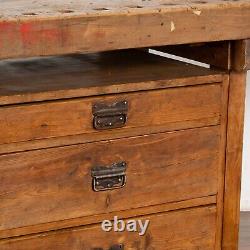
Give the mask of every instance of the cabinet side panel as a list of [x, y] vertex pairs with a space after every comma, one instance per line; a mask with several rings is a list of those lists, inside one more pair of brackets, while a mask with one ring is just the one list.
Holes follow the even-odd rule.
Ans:
[[242, 149], [243, 133], [244, 117], [246, 74], [245, 72], [240, 73], [236, 72], [231, 72], [230, 75], [229, 98], [228, 107], [228, 118], [227, 137], [226, 160], [225, 186], [224, 203], [223, 237], [223, 250], [237, 250], [238, 244], [239, 218], [240, 208], [240, 195], [241, 179], [242, 157]]

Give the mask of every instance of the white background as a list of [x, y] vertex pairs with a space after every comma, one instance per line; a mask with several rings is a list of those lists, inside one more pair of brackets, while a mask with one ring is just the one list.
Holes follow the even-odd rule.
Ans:
[[242, 186], [241, 207], [241, 210], [245, 210], [250, 211], [250, 70], [248, 73], [247, 89], [246, 98], [245, 123], [244, 134], [243, 159], [243, 167]]

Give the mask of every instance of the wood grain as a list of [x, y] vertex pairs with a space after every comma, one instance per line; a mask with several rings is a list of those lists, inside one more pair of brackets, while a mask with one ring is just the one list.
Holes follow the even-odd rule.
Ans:
[[135, 233], [128, 232], [118, 233], [111, 232], [107, 233], [102, 230], [99, 224], [89, 227], [75, 228], [70, 230], [54, 232], [47, 234], [35, 235], [32, 237], [26, 237], [0, 242], [1, 250], [31, 250], [35, 249], [40, 250], [44, 249], [51, 250], [66, 250], [70, 249], [74, 250], [85, 249], [108, 249], [115, 244], [124, 244], [126, 249], [136, 250], [143, 249], [162, 250], [183, 249], [194, 250], [198, 249], [207, 250], [214, 250], [215, 240], [216, 214], [216, 206], [208, 206], [210, 207], [205, 207], [178, 211], [136, 218], [137, 219], [150, 220], [149, 228], [145, 236], [140, 237], [137, 232]]
[[80, 217], [73, 219], [46, 223], [28, 226], [20, 228], [15, 228], [7, 230], [0, 231], [0, 239], [8, 238], [36, 233], [41, 233], [48, 232], [54, 230], [70, 228], [75, 227], [81, 225], [89, 225], [99, 223], [106, 219], [113, 220], [114, 216], [118, 216], [120, 218], [128, 218], [151, 214], [156, 214], [162, 212], [172, 211], [187, 208], [203, 206], [207, 205], [216, 204], [217, 202], [217, 195], [213, 195], [209, 196], [181, 201], [168, 203], [163, 204], [125, 210], [121, 211], [111, 212], [107, 214], [101, 214], [89, 216]]
[[249, 22], [250, 4], [248, 0], [241, 0], [237, 1], [231, 0], [226, 1], [220, 0], [199, 1], [195, 0], [179, 0], [174, 2], [169, 0], [142, 1], [138, 0], [132, 1], [100, 1], [96, 2], [87, 0], [77, 1], [66, 1], [58, 0], [54, 2], [44, 0], [30, 4], [30, 0], [13, 0], [1, 2], [0, 21], [0, 58], [4, 58], [38, 56], [85, 52], [103, 51], [130, 48], [157, 46], [203, 42], [244, 39], [250, 38], [250, 26]]
[[222, 246], [223, 250], [238, 250], [239, 213], [240, 215], [240, 198], [241, 178], [242, 156], [243, 127], [244, 123], [245, 92], [246, 78], [246, 73], [242, 73], [232, 72], [230, 75], [229, 100], [228, 109], [228, 120], [227, 137], [226, 160], [225, 183], [224, 206], [224, 213], [223, 236], [223, 244]]
[[0, 105], [15, 104], [60, 99], [67, 99], [77, 97], [85, 97], [90, 96], [147, 90], [160, 89], [172, 87], [221, 82], [223, 72], [216, 70], [210, 70], [195, 66], [189, 65], [171, 60], [142, 51], [136, 50], [126, 50], [124, 51], [82, 55], [84, 54], [56, 57], [52, 57], [12, 60], [4, 60], [0, 61]]
[[233, 70], [235, 70], [239, 72], [246, 71], [250, 69], [250, 40], [238, 40], [240, 41], [235, 41], [231, 44], [233, 44], [233, 52], [232, 56]]
[[[8, 106], [0, 108], [0, 129], [2, 132], [0, 135], [0, 142], [5, 148], [5, 144], [9, 143], [59, 137], [78, 135], [88, 135], [104, 137], [105, 134], [108, 140], [110, 132], [115, 133], [117, 139], [122, 131], [131, 131], [135, 128], [143, 128], [147, 127], [150, 133], [157, 132], [157, 127], [165, 127], [165, 132], [174, 125], [176, 129], [190, 121], [203, 121], [204, 125], [218, 124], [220, 119], [220, 109], [222, 92], [220, 84], [211, 84], [213, 85], [200, 86], [185, 88], [173, 88], [165, 90], [140, 92], [134, 93], [97, 97], [51, 102], [14, 106]], [[127, 100], [129, 104], [128, 116], [128, 120], [124, 128], [101, 132], [93, 128], [93, 121], [92, 106], [99, 102], [110, 103]]]
[[[136, 208], [208, 196], [217, 194], [219, 181], [218, 172], [220, 148], [220, 126], [189, 130], [171, 133], [167, 133], [81, 145], [51, 149], [1, 156], [0, 163], [1, 180], [0, 185], [0, 223], [1, 231], [14, 228], [92, 215]], [[127, 174], [127, 184], [124, 188], [105, 192], [92, 192], [91, 168], [95, 166], [106, 165], [125, 160], [128, 165]]]
[[224, 200], [225, 178], [225, 166], [226, 156], [225, 151], [226, 153], [227, 135], [227, 129], [228, 111], [228, 107], [229, 85], [229, 76], [225, 74], [222, 86], [223, 91], [222, 102], [221, 126], [221, 146], [220, 163], [218, 169], [219, 180], [219, 184], [217, 196], [217, 224], [216, 241], [216, 245], [215, 250], [222, 250], [222, 246], [223, 224], [224, 204]]

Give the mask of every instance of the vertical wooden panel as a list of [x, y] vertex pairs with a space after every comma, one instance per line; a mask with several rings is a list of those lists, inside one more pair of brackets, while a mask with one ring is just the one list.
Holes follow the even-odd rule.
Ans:
[[236, 41], [233, 43], [232, 64], [233, 68], [237, 71], [243, 71], [250, 70], [250, 39], [246, 40], [242, 40]]
[[250, 70], [250, 39], [246, 41], [246, 69], [249, 70]]
[[222, 97], [221, 104], [222, 102], [221, 117], [221, 146], [220, 163], [218, 169], [218, 184], [217, 205], [217, 222], [216, 243], [215, 250], [221, 250], [222, 248], [222, 240], [223, 218], [223, 214], [224, 202], [225, 170], [225, 153], [227, 138], [227, 121], [228, 115], [227, 111], [228, 107], [229, 76], [227, 73], [224, 77], [222, 87]]
[[239, 215], [240, 211], [240, 195], [241, 179], [242, 157], [242, 149], [243, 133], [244, 117], [245, 95], [246, 73], [244, 72], [241, 73], [237, 72], [231, 72], [230, 77], [228, 116], [227, 141], [226, 156], [225, 190], [224, 199], [224, 209], [223, 232], [223, 241], [222, 250], [237, 250], [238, 248]]

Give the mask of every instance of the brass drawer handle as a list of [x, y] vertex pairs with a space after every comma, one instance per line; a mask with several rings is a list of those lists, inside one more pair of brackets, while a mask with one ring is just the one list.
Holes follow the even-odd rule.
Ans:
[[127, 119], [128, 105], [128, 101], [124, 100], [124, 101], [117, 102], [106, 104], [108, 103], [97, 103], [93, 105], [92, 110], [94, 118], [93, 121], [93, 127], [97, 130], [103, 130], [116, 128], [120, 128], [126, 125]]
[[91, 175], [93, 179], [92, 186], [93, 186], [93, 190], [97, 192], [99, 191], [103, 191], [113, 189], [121, 188], [125, 186], [126, 182], [126, 170], [127, 166], [126, 162], [118, 162], [120, 163], [115, 163], [110, 166], [100, 166], [92, 168], [91, 173]]

